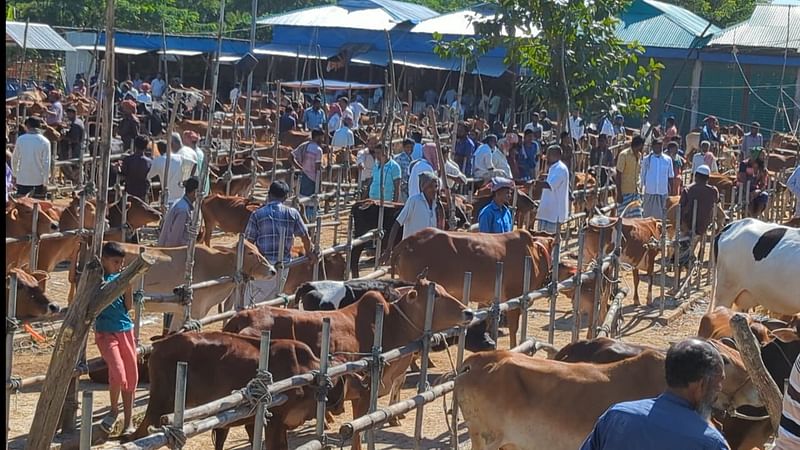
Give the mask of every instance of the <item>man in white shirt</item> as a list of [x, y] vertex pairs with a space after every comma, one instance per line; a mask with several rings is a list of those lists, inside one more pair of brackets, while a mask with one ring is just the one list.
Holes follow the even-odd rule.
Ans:
[[494, 94], [489, 101], [489, 113], [488, 118], [490, 123], [493, 123], [498, 117], [500, 109], [501, 103], [501, 99], [498, 94]]
[[494, 178], [495, 168], [492, 156], [497, 144], [497, 135], [490, 134], [484, 138], [483, 144], [478, 147], [473, 155], [473, 165], [472, 163], [474, 177], [483, 181], [484, 182], [488, 182], [493, 176]]
[[240, 96], [240, 83], [236, 82], [233, 89], [232, 88], [229, 94], [229, 97], [231, 104], [232, 107], [235, 107]]
[[565, 222], [569, 217], [569, 171], [567, 167], [561, 160], [562, 151], [560, 145], [551, 145], [547, 150], [547, 159], [549, 166], [547, 178], [543, 186], [542, 196], [537, 213], [537, 217], [540, 231], [554, 234], [559, 231], [559, 225]]
[[423, 156], [419, 159], [413, 161], [409, 167], [408, 193], [409, 197], [413, 196], [420, 192], [421, 188], [419, 177], [421, 173], [429, 171], [431, 172], [438, 173], [438, 162], [436, 159], [436, 154], [437, 148], [435, 144], [429, 143], [424, 145], [423, 150]]
[[[182, 168], [183, 158], [179, 152], [181, 148], [180, 138], [178, 135], [178, 142], [176, 146], [173, 137], [173, 144], [169, 155], [163, 154], [153, 160], [147, 178], [151, 179], [158, 176], [161, 182], [162, 189], [166, 188], [168, 190], [167, 207], [170, 207], [184, 196], [184, 191], [182, 173]], [[169, 169], [166, 182], [164, 180], [164, 174], [167, 162], [167, 157], [169, 157]]]
[[166, 83], [163, 79], [163, 75], [160, 73], [152, 80], [151, 84], [152, 94], [154, 99], [159, 100], [165, 94]]
[[543, 127], [540, 121], [540, 115], [537, 111], [532, 114], [532, 121], [524, 126], [523, 132], [527, 132], [529, 130], [534, 131], [538, 129], [540, 133], [543, 133]]
[[[439, 179], [433, 171], [426, 171], [419, 175], [421, 190], [417, 194], [410, 196], [395, 221], [390, 232], [388, 242], [393, 243], [401, 225], [403, 229], [403, 240], [428, 227], [438, 228], [439, 218], [444, 218], [444, 213], [438, 209], [437, 195], [439, 191]], [[385, 265], [391, 259], [392, 248], [388, 247], [381, 257], [381, 264]]]
[[15, 145], [12, 157], [12, 173], [17, 189], [17, 194], [22, 196], [32, 192], [32, 196], [36, 198], [44, 198], [46, 194], [46, 186], [49, 178], [51, 159], [51, 145], [49, 140], [42, 135], [41, 128], [41, 120], [35, 117], [30, 117], [25, 121], [26, 133], [17, 139]]
[[445, 92], [444, 99], [445, 97], [445, 104], [447, 105], [451, 105], [455, 101], [457, 97], [457, 93], [455, 89], [451, 88]]
[[580, 143], [581, 139], [583, 138], [585, 133], [585, 129], [583, 120], [580, 116], [579, 110], [575, 109], [569, 118], [569, 123], [570, 133], [571, 137]]
[[356, 161], [359, 172], [359, 184], [362, 190], [361, 195], [362, 199], [368, 197], [369, 188], [372, 182], [372, 174], [375, 161], [373, 148], [378, 144], [376, 140], [375, 142], [369, 142], [366, 148], [362, 149], [357, 154]]
[[343, 148], [350, 148], [355, 145], [354, 140], [354, 135], [350, 128], [352, 125], [351, 119], [347, 119], [343, 121], [343, 126], [334, 132], [331, 143], [332, 147]]
[[694, 153], [692, 157], [692, 168], [696, 168], [704, 164], [709, 166], [711, 172], [715, 173], [719, 172], [717, 161], [711, 150], [711, 145], [709, 141], [702, 141], [700, 144], [700, 150]]
[[673, 162], [671, 158], [663, 153], [662, 146], [662, 141], [659, 139], [654, 139], [652, 143], [652, 152], [642, 160], [642, 170], [640, 179], [642, 180], [644, 193], [643, 200], [643, 217], [653, 217], [660, 220], [664, 217], [667, 199], [669, 192], [669, 187], [674, 177]]
[[372, 97], [372, 107], [380, 111], [382, 108], [381, 104], [383, 99], [383, 88], [379, 87], [375, 89], [375, 90]]
[[358, 130], [360, 126], [360, 119], [363, 114], [369, 113], [369, 110], [363, 104], [363, 99], [361, 96], [357, 96], [355, 102], [350, 105], [353, 115], [352, 130]]
[[200, 169], [196, 169], [198, 161], [197, 154], [193, 149], [183, 144], [183, 141], [179, 133], [173, 131], [171, 142], [174, 152], [177, 147], [177, 153], [181, 158], [181, 182], [186, 180]]
[[350, 105], [349, 97], [343, 96], [338, 99], [338, 103], [341, 110], [341, 120], [343, 121], [349, 118], [354, 124], [355, 121], [354, 114], [352, 109]]

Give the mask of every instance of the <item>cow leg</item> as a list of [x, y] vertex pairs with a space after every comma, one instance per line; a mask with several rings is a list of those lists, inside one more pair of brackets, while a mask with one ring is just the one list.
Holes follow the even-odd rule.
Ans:
[[640, 306], [640, 301], [639, 297], [638, 290], [640, 279], [638, 268], [634, 268], [632, 272], [633, 276], [633, 302], [634, 306]]
[[359, 260], [363, 251], [364, 246], [362, 245], [352, 247], [350, 263], [351, 273], [351, 278], [359, 278]]
[[[399, 402], [402, 388], [405, 382], [406, 375], [405, 373], [401, 376], [396, 378], [393, 382], [391, 387], [389, 403], [390, 405]], [[405, 418], [404, 414], [403, 414], [390, 418], [388, 422], [390, 426], [401, 426], [401, 420]]]
[[223, 428], [217, 428], [212, 430], [212, 441], [215, 450], [224, 450], [224, 444], [226, 440], [229, 433], [229, 427]]
[[[363, 395], [351, 401], [353, 412], [353, 418], [360, 417], [368, 413], [369, 405], [370, 395]], [[361, 441], [361, 432], [353, 433], [351, 445], [351, 450], [362, 450]]]
[[519, 329], [519, 323], [521, 311], [518, 309], [513, 309], [506, 312], [507, 323], [509, 331], [510, 347], [513, 348], [517, 346], [517, 333]]
[[216, 222], [212, 219], [211, 219], [206, 216], [203, 217], [204, 225], [204, 229], [203, 242], [205, 246], [210, 246], [211, 239], [213, 231], [216, 226]]
[[[288, 431], [280, 417], [278, 420], [270, 420], [266, 430], [264, 444], [266, 444], [266, 448], [270, 450], [289, 450], [288, 441]], [[250, 442], [252, 442], [252, 438], [251, 436]]]
[[654, 270], [654, 265], [657, 253], [658, 252], [650, 252], [647, 256], [647, 268], [648, 282], [648, 286], [647, 303], [649, 307], [653, 302], [653, 297], [652, 290], [653, 292]]

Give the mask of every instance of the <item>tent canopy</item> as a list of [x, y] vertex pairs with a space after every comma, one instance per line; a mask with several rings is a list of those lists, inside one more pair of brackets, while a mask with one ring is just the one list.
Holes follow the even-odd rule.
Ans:
[[[380, 84], [371, 84], [350, 82], [335, 80], [324, 80], [324, 86], [326, 91], [333, 91], [354, 89], [355, 90], [367, 90], [381, 88], [384, 86]], [[296, 89], [322, 89], [322, 81], [320, 78], [311, 80], [301, 81], [282, 82], [281, 87]]]
[[49, 25], [37, 23], [28, 23], [27, 39], [25, 33], [26, 24], [22, 22], [6, 22], [6, 40], [7, 44], [13, 42], [22, 48], [24, 46], [29, 49], [72, 52], [77, 50], [65, 40], [54, 30]]

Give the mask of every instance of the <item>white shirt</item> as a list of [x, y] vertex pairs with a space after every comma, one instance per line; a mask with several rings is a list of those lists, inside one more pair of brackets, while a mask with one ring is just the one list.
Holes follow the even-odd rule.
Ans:
[[[182, 170], [181, 169], [183, 159], [181, 155], [177, 153], [171, 152], [170, 154], [168, 179], [166, 185], [169, 192], [168, 203], [172, 204], [182, 198], [184, 194], [184, 189], [181, 183]], [[148, 173], [148, 180], [158, 176], [162, 179], [162, 189], [164, 188], [164, 184], [163, 180], [166, 161], [165, 155], [161, 155], [153, 160], [150, 170]]]
[[[192, 172], [193, 168], [198, 162], [197, 153], [191, 148], [187, 146], [182, 146], [178, 152], [182, 160], [181, 167], [181, 181], [185, 181], [187, 179], [192, 176]], [[199, 168], [195, 172], [197, 175], [199, 172]]]
[[[704, 153], [698, 151], [693, 155], [692, 162], [692, 170], [694, 170], [701, 165], [705, 164]], [[719, 172], [717, 163], [716, 158], [714, 158], [710, 167], [709, 168], [711, 172]]]
[[360, 102], [355, 102], [350, 105], [353, 115], [353, 129], [355, 130], [359, 129], [360, 118], [363, 113], [367, 111], [367, 108], [363, 106]]
[[501, 102], [501, 98], [499, 96], [495, 95], [490, 99], [489, 104], [489, 113], [493, 115], [497, 114], [499, 110]]
[[413, 168], [412, 166], [409, 173], [408, 190], [409, 197], [413, 196], [420, 193], [419, 180], [419, 175], [423, 172], [428, 171], [435, 172], [432, 166], [428, 161], [423, 158], [416, 161], [412, 162]]
[[350, 147], [354, 146], [354, 135], [352, 131], [348, 128], [343, 126], [336, 131], [333, 136], [332, 140], [331, 145], [335, 147]]
[[437, 210], [437, 203], [435, 199], [432, 205], [429, 204], [423, 193], [420, 192], [409, 197], [396, 219], [397, 223], [403, 226], [403, 240], [410, 236], [425, 228], [430, 227], [436, 228], [437, 222], [436, 214]]
[[[355, 124], [353, 109], [349, 106], [342, 111], [341, 122], [343, 124], [345, 120], [345, 119], [349, 118], [353, 120], [353, 124]], [[357, 127], [353, 127], [354, 129]]]
[[374, 163], [374, 157], [370, 154], [368, 149], [364, 148], [358, 152], [356, 160], [357, 164], [361, 170], [359, 174], [359, 181], [362, 182], [366, 179], [372, 178], [372, 174]]
[[157, 97], [161, 97], [163, 94], [166, 86], [166, 82], [157, 78], [152, 80], [151, 84], [151, 88], [153, 96]]
[[51, 159], [51, 142], [39, 132], [27, 132], [17, 139], [12, 157], [12, 174], [15, 176], [17, 185], [32, 186], [46, 185], [49, 178]]
[[473, 172], [476, 178], [486, 178], [491, 177], [494, 170], [493, 159], [493, 153], [488, 144], [481, 144], [476, 150], [473, 156], [474, 159], [473, 164]]
[[458, 118], [463, 118], [464, 113], [464, 109], [462, 105], [458, 103], [457, 99], [456, 101], [453, 101], [451, 105], [451, 109], [455, 110], [458, 116]]
[[610, 137], [614, 137], [615, 135], [613, 125], [611, 121], [606, 117], [604, 117], [602, 122], [600, 134], [605, 134]]
[[567, 167], [562, 161], [558, 161], [549, 168], [547, 180], [546, 180], [551, 189], [543, 189], [540, 203], [537, 214], [537, 219], [555, 223], [564, 223], [569, 216], [569, 172]]
[[659, 195], [669, 195], [668, 184], [669, 179], [674, 177], [673, 162], [671, 158], [664, 153], [658, 155], [651, 153], [642, 159], [641, 168], [641, 179], [643, 183], [643, 188], [644, 194]]
[[341, 120], [341, 116], [339, 113], [335, 113], [329, 118], [328, 123], [328, 131], [337, 131], [340, 127], [342, 122]]
[[569, 119], [570, 134], [573, 139], [580, 141], [584, 135], [585, 131], [582, 123], [583, 121], [580, 117], [576, 118], [570, 115]]
[[447, 184], [450, 189], [456, 182], [452, 180], [448, 177], [455, 177], [460, 179], [462, 183], [466, 183], [467, 178], [455, 162], [448, 158], [445, 162], [445, 174], [447, 177]]
[[507, 178], [512, 178], [512, 175], [510, 166], [505, 155], [499, 148], [495, 148], [495, 149], [492, 153], [492, 163], [495, 168], [495, 170], [503, 172], [503, 176]]
[[455, 90], [453, 89], [449, 89], [445, 94], [445, 101], [447, 105], [452, 105], [452, 103], [456, 100], [457, 94]]
[[229, 98], [231, 102], [232, 105], [235, 105], [239, 96], [240, 96], [240, 89], [236, 88], [231, 89], [231, 90], [229, 94]]
[[535, 125], [531, 122], [524, 126], [523, 132], [525, 132], [530, 129], [530, 130], [534, 131], [538, 129], [542, 134], [543, 132], [543, 127], [541, 123], [539, 122]]

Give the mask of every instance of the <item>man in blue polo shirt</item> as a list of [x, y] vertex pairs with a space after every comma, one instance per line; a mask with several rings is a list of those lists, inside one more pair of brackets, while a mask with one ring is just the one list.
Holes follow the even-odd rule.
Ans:
[[504, 233], [512, 231], [513, 226], [511, 210], [507, 205], [511, 198], [512, 189], [514, 188], [514, 184], [512, 180], [501, 177], [496, 177], [491, 180], [492, 201], [481, 210], [479, 216], [479, 231], [483, 233]]
[[627, 449], [670, 450], [725, 450], [729, 448], [723, 436], [709, 424], [709, 420], [715, 400], [721, 389], [724, 378], [723, 357], [709, 342], [698, 339], [688, 339], [674, 345], [668, 350], [665, 362], [666, 392], [655, 398], [619, 403], [610, 407], [598, 420], [593, 430], [582, 445], [581, 450]]

